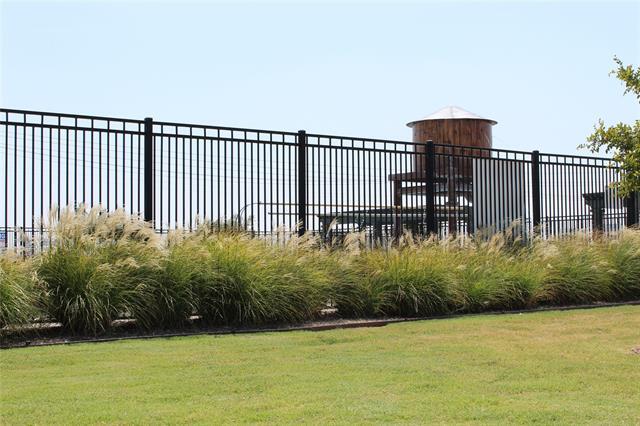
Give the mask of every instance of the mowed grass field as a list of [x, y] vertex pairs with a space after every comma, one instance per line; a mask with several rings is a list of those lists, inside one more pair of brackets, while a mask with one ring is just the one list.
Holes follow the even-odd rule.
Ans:
[[217, 423], [242, 422], [293, 423], [493, 423], [640, 424], [640, 356], [631, 351], [640, 345], [640, 306], [510, 315], [476, 316], [396, 324], [378, 328], [159, 339], [6, 350], [0, 351], [1, 365], [0, 424], [140, 423]]

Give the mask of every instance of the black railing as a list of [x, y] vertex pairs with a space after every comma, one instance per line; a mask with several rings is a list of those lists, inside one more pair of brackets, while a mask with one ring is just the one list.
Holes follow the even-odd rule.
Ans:
[[205, 221], [212, 227], [241, 227], [257, 235], [271, 234], [279, 228], [296, 229], [337, 237], [351, 231], [364, 231], [371, 241], [391, 241], [405, 231], [440, 236], [482, 234], [508, 231], [527, 238], [537, 234], [545, 238], [580, 231], [609, 233], [638, 222], [638, 197], [622, 200], [611, 185], [617, 181], [619, 170], [610, 159], [602, 158], [445, 145], [281, 131], [237, 128], [93, 116], [0, 109], [0, 180], [0, 247], [40, 244], [50, 221], [49, 212], [56, 206], [100, 205], [109, 212], [119, 208], [152, 222], [159, 233], [178, 228], [192, 229]]

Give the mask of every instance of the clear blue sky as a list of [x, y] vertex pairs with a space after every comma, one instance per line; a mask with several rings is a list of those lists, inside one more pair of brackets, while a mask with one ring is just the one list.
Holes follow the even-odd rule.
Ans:
[[1, 8], [1, 82], [0, 103], [3, 107], [141, 118], [273, 129], [295, 130], [408, 140], [412, 136], [404, 124], [451, 103], [500, 122], [494, 130], [494, 147], [565, 153], [574, 153], [599, 117], [608, 122], [631, 121], [640, 118], [640, 107], [633, 97], [622, 97], [622, 87], [614, 77], [608, 77], [614, 53], [627, 63], [640, 64], [640, 2], [505, 3], [501, 2], [398, 4], [316, 4], [119, 2], [113, 3], [32, 3], [3, 1]]

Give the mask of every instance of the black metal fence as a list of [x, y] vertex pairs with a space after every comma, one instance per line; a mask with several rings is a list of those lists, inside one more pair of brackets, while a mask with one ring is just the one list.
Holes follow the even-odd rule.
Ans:
[[283, 228], [321, 233], [330, 239], [351, 231], [365, 231], [372, 241], [390, 241], [406, 230], [422, 234], [436, 234], [440, 237], [511, 231], [527, 239], [536, 233], [546, 238], [581, 231], [610, 233], [638, 222], [638, 196], [622, 200], [610, 185], [618, 180], [619, 169], [610, 159], [445, 145], [279, 131], [212, 126], [105, 117], [0, 109], [0, 180], [0, 247], [31, 246], [44, 243], [42, 237], [50, 222], [49, 213], [53, 207], [100, 205], [108, 211], [122, 209], [152, 222], [159, 233], [178, 228], [192, 229], [205, 221], [212, 227], [234, 226], [262, 236]]

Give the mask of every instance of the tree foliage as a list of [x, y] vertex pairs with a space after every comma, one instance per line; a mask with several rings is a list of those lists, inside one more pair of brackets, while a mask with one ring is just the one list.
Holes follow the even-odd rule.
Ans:
[[[593, 152], [599, 152], [602, 148], [607, 153], [611, 153], [615, 161], [620, 165], [621, 173], [620, 181], [615, 184], [622, 196], [627, 196], [636, 191], [640, 191], [640, 120], [636, 120], [633, 124], [620, 123], [607, 127], [601, 119], [594, 128], [594, 133], [587, 138], [587, 143], [580, 146], [589, 149]], [[618, 67], [611, 71], [625, 86], [624, 94], [632, 93], [635, 97], [640, 104], [640, 67], [635, 68], [631, 65], [625, 65], [618, 57], [613, 58]]]

